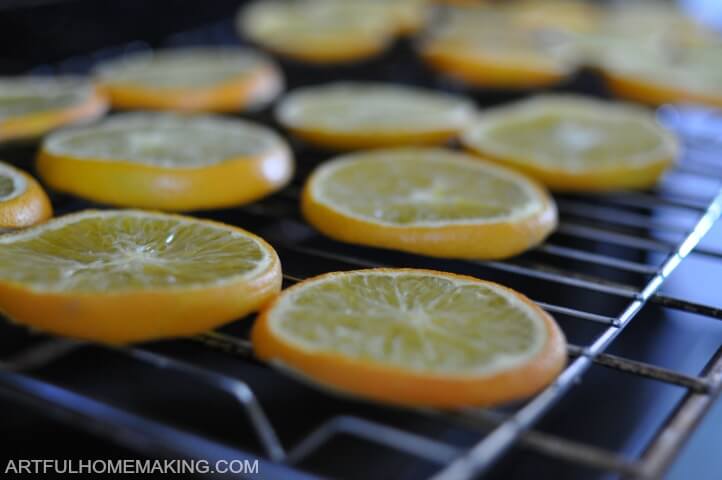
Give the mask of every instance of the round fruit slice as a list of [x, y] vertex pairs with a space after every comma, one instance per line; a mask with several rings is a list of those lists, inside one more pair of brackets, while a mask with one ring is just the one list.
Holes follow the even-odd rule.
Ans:
[[609, 87], [617, 96], [653, 105], [661, 105], [667, 103], [694, 103], [718, 107], [722, 107], [722, 43], [705, 45], [666, 45], [630, 45], [621, 50], [606, 49], [599, 63]]
[[366, 9], [375, 9], [380, 10], [380, 14], [390, 16], [393, 20], [396, 26], [396, 30], [399, 35], [410, 35], [419, 31], [430, 18], [431, 10], [431, 0], [396, 0], [392, 1], [384, 0], [364, 0], [362, 3], [357, 0], [305, 0], [316, 3], [327, 2], [336, 3], [345, 2], [349, 4], [356, 4], [357, 10], [360, 3]]
[[7, 230], [31, 226], [49, 219], [52, 215], [52, 207], [46, 194], [37, 181], [24, 172], [4, 163], [0, 162], [0, 232]]
[[245, 48], [226, 48], [197, 47], [136, 54], [100, 65], [96, 70], [96, 80], [103, 91], [107, 93], [114, 107], [128, 109], [156, 109], [165, 110], [231, 112], [256, 108], [272, 101], [282, 91], [283, 81], [280, 71], [272, 61], [263, 54]]
[[517, 169], [535, 178], [555, 190], [588, 192], [630, 188], [645, 188], [655, 184], [660, 176], [676, 159], [678, 148], [675, 137], [659, 125], [651, 112], [630, 105], [618, 104], [583, 97], [548, 95], [525, 100], [512, 105], [486, 111], [475, 126], [471, 127], [461, 138], [467, 148], [487, 158], [491, 158]]
[[320, 386], [374, 400], [403, 405], [439, 407], [489, 406], [530, 396], [551, 383], [564, 366], [566, 360], [564, 336], [552, 318], [523, 295], [497, 284], [454, 274], [414, 269], [375, 269], [332, 273], [304, 281], [287, 290], [262, 312], [252, 331], [254, 350], [260, 358]]
[[346, 242], [388, 248], [439, 257], [484, 259], [510, 257], [539, 243], [556, 227], [557, 215], [555, 204], [548, 194], [534, 182], [514, 172], [477, 159], [472, 156], [441, 149], [426, 148], [422, 149], [406, 148], [400, 149], [378, 150], [347, 155], [324, 164], [313, 173], [305, 186], [302, 197], [302, 211], [307, 220], [325, 235]]
[[38, 160], [38, 171], [48, 184], [56, 189], [95, 201], [114, 205], [171, 210], [193, 210], [228, 207], [248, 203], [271, 193], [285, 185], [291, 177], [293, 168], [291, 153], [285, 142], [271, 130], [245, 121], [211, 116], [181, 116], [170, 114], [135, 113], [120, 115], [94, 126], [55, 133], [44, 140]]
[[258, 309], [279, 293], [281, 282], [280, 263], [274, 250], [260, 238], [236, 227], [181, 216], [135, 211], [87, 211], [58, 218], [40, 226], [17, 233], [0, 236], [0, 310], [16, 322], [50, 333], [108, 343], [123, 343], [189, 335], [205, 331], [242, 317]]
[[432, 0], [398, 0], [393, 2], [389, 2], [385, 0], [374, 0], [379, 4], [392, 11], [389, 12], [395, 17], [398, 27], [398, 32], [403, 35], [408, 35], [413, 34], [420, 30], [430, 18], [431, 14], [430, 4]]
[[53, 78], [33, 77], [9, 77], [0, 79], [0, 142], [14, 140], [38, 137], [51, 130], [74, 123], [91, 121], [103, 115], [107, 109], [107, 104], [103, 97], [87, 82], [78, 78], [68, 77]]
[[461, 98], [423, 89], [381, 83], [335, 83], [326, 85], [301, 88], [291, 93], [283, 99], [276, 112], [277, 121], [300, 138], [315, 145], [336, 149], [352, 149], [373, 147], [430, 144], [440, 144], [456, 137], [474, 117], [475, 109], [472, 103]]
[[571, 73], [575, 66], [569, 57], [566, 36], [543, 35], [534, 30], [515, 25], [513, 19], [508, 13], [485, 6], [479, 7], [452, 8], [448, 13], [446, 20], [433, 27], [420, 44], [420, 55], [429, 66], [451, 77], [473, 86], [484, 88], [519, 89], [551, 85], [559, 82]]
[[522, 0], [509, 3], [506, 9], [515, 25], [522, 28], [544, 32], [586, 32], [596, 29], [603, 16], [601, 11], [597, 6], [582, 0]]
[[243, 34], [251, 40], [268, 49], [297, 60], [323, 64], [355, 61], [372, 57], [382, 52], [390, 44], [399, 28], [398, 20], [385, 9], [380, 9], [372, 3], [363, 2], [316, 0], [292, 1], [272, 0], [255, 2], [242, 11], [238, 21], [239, 28]]

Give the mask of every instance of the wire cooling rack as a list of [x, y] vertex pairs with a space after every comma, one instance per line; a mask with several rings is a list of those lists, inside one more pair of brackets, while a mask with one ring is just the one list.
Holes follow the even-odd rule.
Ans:
[[[722, 321], [721, 309], [660, 291], [671, 274], [691, 256], [709, 262], [722, 262], [722, 251], [698, 245], [722, 214], [722, 122], [715, 113], [671, 106], [659, 110], [660, 120], [679, 132], [685, 145], [685, 156], [657, 188], [648, 191], [593, 196], [567, 195], [556, 197], [562, 218], [557, 232], [533, 251], [506, 261], [444, 261], [406, 254], [345, 245], [323, 238], [304, 223], [297, 208], [300, 188], [311, 168], [330, 155], [299, 144], [293, 145], [300, 168], [291, 186], [270, 198], [242, 208], [202, 214], [209, 217], [256, 230], [276, 248], [284, 263], [286, 285], [325, 271], [384, 266], [429, 267], [494, 279], [525, 292], [559, 320], [569, 339], [584, 338], [583, 342], [569, 344], [570, 363], [553, 384], [529, 401], [503, 409], [446, 411], [375, 406], [370, 417], [363, 406], [343, 404], [343, 413], [333, 413], [291, 441], [284, 440], [283, 425], [266, 414], [257, 390], [237, 372], [213, 369], [196, 362], [194, 357], [164, 354], [154, 345], [110, 347], [30, 334], [8, 323], [0, 326], [13, 339], [21, 338], [0, 363], [0, 393], [41, 410], [44, 414], [152, 457], [219, 459], [261, 456], [263, 478], [313, 478], [320, 472], [305, 467], [307, 461], [344, 436], [374, 443], [391, 455], [415, 458], [432, 465], [429, 476], [435, 479], [453, 480], [480, 477], [514, 446], [594, 469], [643, 479], [661, 476], [722, 389], [722, 352], [720, 348], [696, 376], [605, 352], [619, 336], [649, 305]], [[200, 429], [189, 430], [177, 422], [136, 412], [133, 405], [117, 405], [37, 373], [79, 351], [104, 351], [142, 368], [174, 373], [211, 395], [215, 392], [232, 398], [259, 447], [255, 452], [213, 438]], [[664, 417], [641, 455], [634, 458], [584, 442], [534, 430], [534, 426], [579, 383], [594, 364], [635, 377], [673, 385], [685, 392], [672, 411]], [[294, 382], [255, 360], [245, 326], [207, 333], [189, 340], [194, 346], [231, 356], [238, 365], [249, 365], [279, 382]], [[150, 46], [140, 42], [32, 69], [34, 73], [86, 72], [95, 62]], [[169, 37], [167, 45], [237, 43], [229, 23], [225, 22]], [[474, 438], [462, 445], [410, 428], [401, 428], [389, 419], [400, 415], [412, 422], [441, 424], [460, 429]], [[92, 205], [62, 196], [52, 198], [59, 214], [75, 211]], [[415, 76], [376, 62], [385, 79], [407, 82]], [[27, 167], [33, 150], [24, 147], [4, 153], [16, 163]], [[693, 182], [715, 185], [704, 194], [678, 190], [676, 186]], [[250, 117], [273, 125], [267, 111]], [[297, 73], [303, 66], [286, 66]], [[349, 477], [356, 466], [347, 464]], [[323, 394], [332, 403], [336, 398]]]

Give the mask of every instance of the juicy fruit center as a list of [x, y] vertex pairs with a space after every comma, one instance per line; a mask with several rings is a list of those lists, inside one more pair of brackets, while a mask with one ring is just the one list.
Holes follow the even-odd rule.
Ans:
[[51, 229], [46, 229], [36, 236], [20, 235], [18, 239], [7, 237], [0, 244], [0, 280], [32, 285], [44, 290], [98, 292], [148, 288], [215, 284], [226, 279], [252, 273], [267, 260], [267, 255], [255, 240], [225, 229], [205, 224], [182, 222], [177, 219], [149, 218], [119, 215], [102, 218], [88, 217]]
[[369, 274], [365, 275], [343, 275], [311, 285], [290, 295], [279, 304], [272, 317], [273, 329], [307, 349], [340, 354], [356, 359], [381, 362], [416, 371], [461, 374], [487, 373], [519, 364], [539, 352], [546, 338], [546, 331], [542, 321], [532, 316], [526, 307], [486, 285], [426, 275], [398, 274]]
[[601, 121], [585, 117], [569, 118], [561, 118], [552, 114], [506, 122], [490, 129], [488, 136], [496, 144], [502, 145], [511, 152], [517, 153], [522, 157], [531, 153], [536, 161], [555, 166], [571, 169], [598, 168], [623, 164], [658, 148], [660, 144], [659, 135], [635, 122], [622, 120], [617, 118], [612, 121]]
[[146, 119], [130, 115], [127, 121], [113, 120], [101, 125], [63, 134], [48, 142], [48, 149], [53, 153], [97, 160], [122, 161], [166, 167], [195, 167], [219, 163], [232, 158], [257, 156], [270, 152], [275, 138], [263, 128], [231, 121], [211, 120], [175, 119], [171, 117], [150, 116]]
[[521, 212], [532, 203], [529, 193], [512, 181], [491, 172], [481, 171], [471, 159], [468, 166], [458, 162], [435, 161], [421, 154], [410, 153], [405, 155], [397, 154], [396, 158], [373, 158], [347, 163], [323, 178], [323, 182], [318, 182], [319, 196], [325, 202], [348, 213], [373, 220], [399, 225], [412, 225], [416, 223], [491, 219], [508, 217]]

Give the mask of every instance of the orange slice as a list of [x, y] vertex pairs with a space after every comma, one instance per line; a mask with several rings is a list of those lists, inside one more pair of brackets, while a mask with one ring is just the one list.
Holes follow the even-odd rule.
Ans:
[[379, 10], [381, 15], [391, 16], [396, 26], [397, 35], [410, 35], [415, 33], [421, 29], [431, 17], [431, 0], [396, 0], [392, 1], [384, 0], [364, 0], [362, 3], [357, 0], [305, 0], [317, 3], [325, 2], [334, 3], [345, 2], [349, 4], [356, 4], [357, 9], [359, 4], [363, 4], [363, 8]]
[[444, 143], [456, 137], [474, 117], [475, 107], [471, 102], [464, 99], [428, 90], [391, 84], [345, 82], [301, 88], [291, 93], [282, 100], [276, 111], [277, 121], [298, 137], [317, 146], [342, 150], [374, 147]]
[[243, 48], [229, 48], [195, 47], [136, 54], [102, 64], [96, 69], [95, 76], [98, 85], [109, 97], [114, 107], [124, 109], [147, 109], [189, 111], [232, 112], [257, 108], [271, 102], [283, 89], [283, 80], [279, 69], [271, 59], [258, 52]]
[[381, 9], [372, 2], [364, 2], [313, 0], [290, 1], [286, 0], [273, 0], [269, 1], [258, 1], [243, 9], [238, 20], [238, 28], [244, 36], [267, 49], [297, 60], [321, 64], [351, 62], [369, 58], [378, 55], [387, 48], [400, 28], [398, 18], [386, 9]]
[[511, 105], [488, 110], [479, 116], [479, 121], [462, 136], [462, 142], [468, 148], [486, 158], [491, 158], [531, 176], [555, 190], [588, 192], [632, 188], [645, 188], [655, 184], [660, 176], [674, 161], [678, 154], [678, 144], [673, 134], [660, 126], [651, 112], [634, 106], [575, 96], [547, 95], [521, 101]]
[[509, 257], [540, 243], [556, 226], [557, 214], [554, 202], [544, 189], [520, 174], [479, 160], [472, 156], [447, 150], [431, 148], [405, 148], [361, 152], [340, 157], [328, 162], [317, 168], [306, 183], [302, 196], [302, 212], [310, 224], [329, 237], [349, 243], [394, 249], [438, 257], [483, 259]]
[[274, 192], [284, 186], [292, 177], [293, 163], [290, 151], [284, 140], [269, 129], [246, 121], [212, 116], [182, 116], [170, 114], [137, 113], [120, 115], [94, 126], [54, 133], [44, 141], [38, 159], [38, 171], [48, 185], [55, 189], [95, 201], [114, 205], [178, 211], [220, 208], [248, 203]]
[[36, 180], [26, 173], [7, 164], [0, 162], [0, 231], [26, 227], [40, 223], [52, 217], [52, 207], [46, 194]]
[[503, 6], [510, 16], [515, 26], [532, 30], [552, 32], [588, 32], [596, 29], [603, 18], [603, 11], [591, 3], [581, 0], [520, 0]]
[[87, 82], [78, 78], [68, 77], [53, 78], [35, 77], [7, 77], [0, 79], [0, 142], [38, 137], [52, 130], [72, 123], [87, 122], [102, 116], [107, 111], [107, 104], [103, 97]]
[[420, 44], [419, 52], [423, 60], [431, 67], [446, 75], [475, 87], [512, 89], [540, 87], [558, 83], [573, 71], [574, 66], [565, 46], [568, 39], [564, 37], [539, 35], [536, 31], [515, 25], [512, 18], [506, 12], [488, 7], [458, 7], [449, 10], [445, 20], [431, 28]]
[[706, 45], [642, 45], [631, 45], [621, 50], [607, 49], [601, 57], [599, 64], [610, 89], [619, 97], [652, 105], [661, 105], [667, 103], [693, 103], [722, 108], [722, 70], [719, 66], [722, 61], [722, 43]]
[[281, 288], [280, 263], [274, 250], [260, 238], [236, 227], [180, 216], [134, 211], [88, 211], [63, 217], [24, 231], [0, 236], [0, 311], [18, 323], [59, 335], [110, 343], [123, 343], [189, 335], [205, 331], [240, 318], [256, 310], [274, 297]]
[[306, 280], [288, 289], [261, 313], [252, 330], [253, 349], [260, 358], [309, 382], [334, 391], [393, 404], [450, 408], [469, 406], [489, 406], [528, 397], [551, 383], [564, 366], [566, 360], [564, 336], [552, 318], [523, 295], [500, 285], [465, 276], [426, 270], [400, 269], [375, 269], [333, 273]]

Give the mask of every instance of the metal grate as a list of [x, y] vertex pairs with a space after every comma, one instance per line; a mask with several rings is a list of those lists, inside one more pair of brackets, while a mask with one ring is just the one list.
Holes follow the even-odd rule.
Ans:
[[[722, 320], [722, 309], [662, 293], [659, 288], [687, 257], [696, 256], [707, 261], [722, 261], [722, 251], [697, 246], [722, 213], [722, 190], [715, 186], [710, 196], [676, 191], [675, 186], [689, 180], [722, 183], [722, 165], [716, 143], [679, 128], [689, 149], [681, 164], [667, 175], [664, 183], [653, 191], [588, 197], [571, 195], [557, 197], [562, 219], [558, 232], [536, 250], [507, 261], [446, 261], [339, 244], [322, 237], [305, 225], [297, 210], [298, 189], [311, 166], [329, 155], [295, 145], [300, 168], [293, 185], [273, 197], [244, 208], [203, 214], [254, 229], [272, 243], [282, 258], [297, 258], [286, 267], [285, 283], [293, 283], [325, 270], [384, 266], [432, 267], [500, 280], [531, 295], [542, 307], [562, 320], [565, 330], [583, 322], [594, 327], [586, 342], [570, 345], [570, 362], [558, 379], [538, 396], [518, 406], [496, 410], [469, 409], [453, 412], [382, 407], [387, 414], [404, 414], [421, 422], [430, 420], [474, 432], [475, 442], [462, 446], [380, 420], [357, 413], [332, 415], [306, 434], [285, 445], [250, 384], [235, 378], [231, 372], [217, 371], [174, 356], [158, 353], [152, 346], [110, 347], [37, 336], [28, 339], [29, 346], [8, 356], [0, 365], [0, 393], [41, 408], [45, 414], [149, 455], [212, 459], [248, 457], [248, 452], [188, 430], [172, 422], [135, 413], [131, 407], [123, 409], [38, 376], [35, 372], [75, 352], [91, 349], [108, 350], [146, 368], [174, 372], [203, 387], [227, 395], [235, 401], [257, 439], [265, 459], [260, 470], [269, 478], [300, 478], [316, 476], [301, 469], [305, 461], [342, 436], [355, 437], [389, 450], [434, 464], [434, 479], [454, 480], [481, 476], [515, 444], [551, 457], [597, 469], [640, 478], [659, 478], [722, 389], [722, 349], [696, 377], [604, 352], [648, 304]], [[531, 429], [581, 379], [593, 364], [683, 388], [686, 393], [639, 458], [628, 458], [609, 450]], [[281, 375], [255, 362], [251, 344], [242, 333], [216, 331], [191, 339], [195, 344], [234, 356], [239, 362], [257, 364], [269, 376]], [[228, 22], [170, 37], [169, 45], [233, 43], [237, 41]], [[36, 73], [85, 71], [98, 60], [150, 46], [136, 43], [51, 65], [36, 67]], [[62, 214], [89, 206], [81, 201], [56, 196], [54, 202]], [[660, 119], [675, 127], [669, 119], [695, 112], [667, 106], [660, 111]], [[26, 163], [31, 152], [21, 149], [17, 161]], [[273, 123], [263, 112], [256, 118]], [[381, 75], [396, 80], [395, 71]]]

